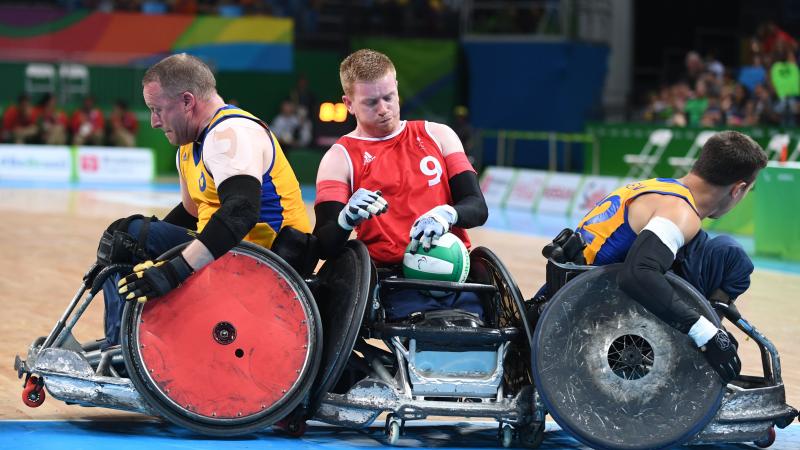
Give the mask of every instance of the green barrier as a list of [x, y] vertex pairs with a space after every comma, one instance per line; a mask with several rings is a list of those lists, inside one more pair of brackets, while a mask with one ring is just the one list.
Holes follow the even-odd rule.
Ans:
[[800, 261], [800, 201], [800, 170], [800, 163], [787, 163], [782, 165], [777, 163], [771, 163], [768, 167], [761, 171], [757, 180], [756, 189], [758, 200], [755, 206], [755, 230], [754, 235], [755, 251], [758, 256], [775, 257], [787, 260]]
[[321, 159], [325, 152], [324, 150], [310, 149], [291, 149], [285, 152], [288, 160], [297, 178], [301, 185], [315, 185], [317, 172]]
[[[668, 157], [680, 157], [685, 156], [698, 134], [706, 129], [700, 128], [672, 128], [657, 124], [635, 123], [607, 124], [599, 123], [588, 123], [587, 128], [587, 133], [595, 136], [599, 147], [599, 173], [603, 175], [625, 176], [630, 168], [623, 160], [624, 154], [639, 154], [653, 130], [669, 128], [673, 131], [673, 137], [655, 168], [652, 176], [671, 177], [675, 171], [668, 163]], [[766, 146], [770, 138], [777, 133], [788, 132], [792, 137], [792, 142], [796, 142], [800, 136], [800, 130], [784, 130], [779, 128], [763, 127], [743, 127], [734, 129], [750, 136], [762, 146]], [[585, 153], [586, 161], [590, 160], [589, 148]]]

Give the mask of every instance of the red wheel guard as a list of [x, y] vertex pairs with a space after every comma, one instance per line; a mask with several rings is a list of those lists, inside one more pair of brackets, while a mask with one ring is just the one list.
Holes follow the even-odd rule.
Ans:
[[187, 410], [202, 416], [219, 419], [246, 417], [268, 409], [280, 401], [295, 385], [308, 360], [309, 333], [306, 312], [298, 299], [298, 292], [274, 269], [246, 255], [229, 253], [192, 276], [181, 287], [163, 298], [150, 301], [145, 305], [138, 331], [141, 358], [149, 375], [164, 395]]

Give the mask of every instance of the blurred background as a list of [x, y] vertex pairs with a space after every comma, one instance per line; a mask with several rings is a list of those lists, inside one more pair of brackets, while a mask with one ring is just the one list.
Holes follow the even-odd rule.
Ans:
[[[799, 201], [796, 159], [800, 159], [800, 135], [797, 131], [800, 72], [797, 67], [800, 2], [791, 0], [676, 1], [590, 0], [57, 0], [51, 1], [3, 1], [0, 7], [0, 104], [1, 115], [0, 182], [61, 179], [69, 183], [109, 180], [151, 181], [175, 176], [174, 152], [160, 131], [151, 129], [141, 94], [141, 77], [148, 66], [168, 54], [185, 51], [203, 58], [214, 68], [222, 98], [263, 118], [279, 137], [302, 184], [313, 185], [320, 157], [334, 141], [355, 127], [341, 102], [338, 66], [344, 55], [365, 46], [387, 53], [397, 66], [403, 118], [445, 122], [453, 127], [482, 178], [482, 188], [493, 210], [491, 226], [539, 227], [546, 215], [572, 221], [625, 179], [683, 176], [711, 130], [738, 128], [760, 142], [774, 162], [760, 177], [757, 191], [729, 216], [707, 225], [710, 230], [742, 236], [753, 254], [786, 261], [800, 259]], [[137, 177], [125, 168], [146, 166]]]

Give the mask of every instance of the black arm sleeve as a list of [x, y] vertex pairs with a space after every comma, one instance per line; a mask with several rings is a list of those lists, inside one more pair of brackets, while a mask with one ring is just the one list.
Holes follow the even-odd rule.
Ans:
[[198, 238], [209, 250], [216, 259], [238, 244], [258, 222], [262, 187], [260, 181], [253, 176], [245, 175], [237, 175], [227, 179], [217, 187], [221, 205], [219, 209], [213, 214]]
[[338, 216], [345, 206], [344, 203], [333, 201], [325, 201], [314, 206], [316, 222], [313, 234], [318, 240], [319, 255], [321, 259], [327, 259], [338, 254], [344, 246], [349, 237], [351, 232], [342, 228], [338, 223]]
[[674, 259], [672, 252], [660, 239], [656, 234], [649, 230], [643, 230], [636, 239], [625, 260], [623, 269], [618, 278], [620, 288], [627, 294], [664, 322], [684, 333], [688, 333], [689, 329], [699, 318], [699, 314], [675, 296], [674, 290], [664, 275], [670, 267]]
[[458, 219], [455, 225], [462, 228], [473, 228], [484, 224], [488, 217], [488, 211], [487, 206], [478, 182], [477, 175], [471, 171], [464, 171], [454, 176], [449, 179], [449, 185], [454, 202], [453, 206], [458, 215]]
[[165, 222], [192, 230], [196, 230], [197, 226], [198, 218], [190, 214], [185, 208], [182, 203], [179, 203], [161, 220]]

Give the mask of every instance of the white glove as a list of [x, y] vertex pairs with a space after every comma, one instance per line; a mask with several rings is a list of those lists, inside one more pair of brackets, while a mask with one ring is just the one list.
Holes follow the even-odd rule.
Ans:
[[388, 210], [388, 204], [379, 191], [374, 192], [360, 187], [350, 198], [347, 203], [338, 216], [338, 224], [344, 229], [349, 231], [362, 222], [375, 216], [382, 214]]
[[411, 245], [411, 251], [415, 252], [421, 242], [425, 250], [429, 250], [433, 242], [444, 234], [448, 232], [458, 219], [458, 215], [455, 209], [449, 205], [441, 205], [435, 207], [418, 218], [414, 223], [410, 231]]

